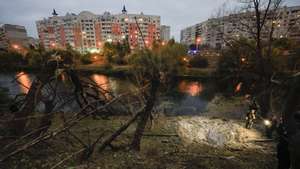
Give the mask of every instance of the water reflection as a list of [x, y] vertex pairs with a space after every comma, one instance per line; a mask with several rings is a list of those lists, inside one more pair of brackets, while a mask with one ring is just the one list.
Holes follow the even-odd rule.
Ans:
[[18, 85], [20, 89], [20, 90], [22, 93], [26, 93], [27, 94], [31, 85], [31, 83], [32, 83], [30, 78], [29, 75], [24, 72], [21, 72], [16, 75], [16, 76], [18, 83], [19, 81]]
[[92, 79], [97, 85], [105, 90], [109, 91], [110, 89], [110, 85], [108, 77], [104, 75], [95, 74], [91, 76]]
[[179, 91], [183, 93], [185, 93], [191, 96], [198, 96], [202, 93], [203, 89], [203, 87], [202, 83], [198, 82], [191, 82], [185, 81], [181, 81], [179, 84]]
[[[159, 104], [169, 103], [173, 104], [172, 110], [168, 110], [169, 113], [178, 114], [196, 114], [200, 112], [206, 108], [207, 103], [212, 97], [216, 93], [213, 89], [214, 84], [207, 83], [207, 82], [184, 80], [178, 80], [174, 86], [170, 95], [166, 94], [162, 91], [159, 96]], [[111, 93], [104, 95], [108, 98], [112, 97], [110, 94], [114, 95], [118, 95], [123, 93], [127, 93], [131, 91], [136, 91], [137, 87], [130, 79], [111, 77], [99, 74], [88, 74], [91, 80], [92, 80], [99, 86], [105, 90], [109, 91]], [[32, 80], [36, 76], [33, 74], [28, 74], [21, 72], [22, 73], [5, 75], [0, 73], [0, 86], [5, 87], [9, 89], [12, 96], [17, 94], [24, 93], [28, 93], [28, 88], [26, 88], [31, 86]], [[12, 83], [12, 80], [19, 76], [19, 80], [24, 86], [18, 83]], [[62, 76], [62, 81], [67, 81], [69, 80], [68, 76]], [[66, 87], [70, 87], [67, 84]]]

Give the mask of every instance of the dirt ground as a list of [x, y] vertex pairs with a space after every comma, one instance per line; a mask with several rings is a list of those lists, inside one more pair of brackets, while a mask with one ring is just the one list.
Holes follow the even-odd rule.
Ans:
[[[274, 142], [262, 142], [258, 141], [250, 144], [243, 144], [237, 147], [216, 147], [205, 144], [190, 144], [186, 145], [178, 135], [177, 130], [177, 122], [180, 117], [173, 117], [159, 116], [154, 122], [152, 126], [148, 126], [143, 138], [140, 152], [131, 151], [127, 146], [131, 141], [135, 127], [134, 124], [113, 143], [113, 148], [108, 148], [99, 153], [96, 146], [91, 159], [85, 161], [81, 159], [81, 152], [75, 155], [71, 155], [83, 147], [75, 138], [67, 139], [62, 133], [60, 136], [40, 144], [29, 150], [19, 154], [4, 164], [1, 169], [49, 169], [62, 160], [68, 157], [59, 168], [70, 169], [81, 169], [85, 168], [96, 169], [272, 169], [276, 168], [277, 163]], [[130, 117], [111, 117], [107, 119], [96, 120], [91, 118], [84, 121], [71, 130], [87, 144], [90, 140], [95, 140], [103, 131], [112, 132], [124, 123]], [[229, 113], [237, 114], [237, 108], [242, 110], [244, 105], [240, 100], [231, 100], [226, 103], [221, 102], [223, 106], [216, 106], [212, 105], [208, 106], [211, 112], [216, 111], [220, 113], [211, 113], [210, 116], [214, 118], [230, 118]], [[57, 119], [53, 127], [59, 124], [61, 120]]]

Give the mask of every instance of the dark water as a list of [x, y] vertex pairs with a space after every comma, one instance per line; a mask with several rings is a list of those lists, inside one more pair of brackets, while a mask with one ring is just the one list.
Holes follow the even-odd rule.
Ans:
[[[163, 111], [171, 115], [185, 115], [188, 111], [190, 115], [199, 113], [204, 111], [206, 107], [208, 102], [214, 97], [215, 93], [215, 86], [213, 82], [200, 80], [177, 80], [169, 90], [163, 89], [159, 92], [159, 97], [157, 105], [158, 108], [163, 107]], [[0, 86], [3, 87], [8, 88], [10, 96], [13, 97], [18, 94], [28, 92], [28, 87], [30, 87], [31, 83], [34, 78], [34, 74], [29, 74], [22, 72], [17, 73], [0, 74]], [[99, 85], [105, 89], [117, 95], [126, 92], [133, 90], [137, 87], [133, 83], [128, 80], [123, 78], [109, 77], [105, 75], [99, 74], [89, 74], [88, 76]], [[15, 78], [22, 74], [24, 74], [17, 79], [24, 85], [22, 85], [14, 81]]]

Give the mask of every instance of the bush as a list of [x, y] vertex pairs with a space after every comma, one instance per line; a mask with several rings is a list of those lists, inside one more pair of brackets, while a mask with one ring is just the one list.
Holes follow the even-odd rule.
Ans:
[[196, 56], [195, 56], [191, 59], [189, 63], [191, 66], [191, 67], [200, 68], [204, 68], [208, 67], [208, 61], [207, 59], [202, 57], [203, 56], [198, 55]]
[[81, 63], [86, 65], [87, 64], [91, 64], [92, 63], [91, 58], [90, 52], [89, 54], [88, 52], [87, 54], [82, 55], [80, 58]]
[[4, 52], [0, 52], [0, 64], [1, 68], [14, 67], [18, 65], [20, 65], [25, 64], [25, 60], [24, 60], [22, 55], [20, 53], [12, 51], [7, 51], [9, 52], [2, 51]]

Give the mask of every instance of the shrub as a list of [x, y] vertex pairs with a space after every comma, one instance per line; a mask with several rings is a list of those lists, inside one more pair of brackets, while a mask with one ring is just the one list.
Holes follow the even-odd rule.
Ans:
[[196, 56], [195, 56], [191, 59], [189, 63], [191, 66], [191, 67], [200, 68], [204, 68], [208, 67], [208, 61], [207, 59], [202, 57], [203, 56], [198, 55]]
[[90, 53], [89, 53], [82, 55], [80, 58], [81, 63], [84, 64], [91, 64], [92, 63], [91, 58], [91, 57]]
[[4, 51], [2, 52], [0, 52], [0, 64], [1, 68], [12, 67], [16, 66], [17, 65], [21, 65], [25, 63], [25, 60], [24, 60], [22, 55], [20, 53], [12, 51], [7, 51], [9, 52]]

